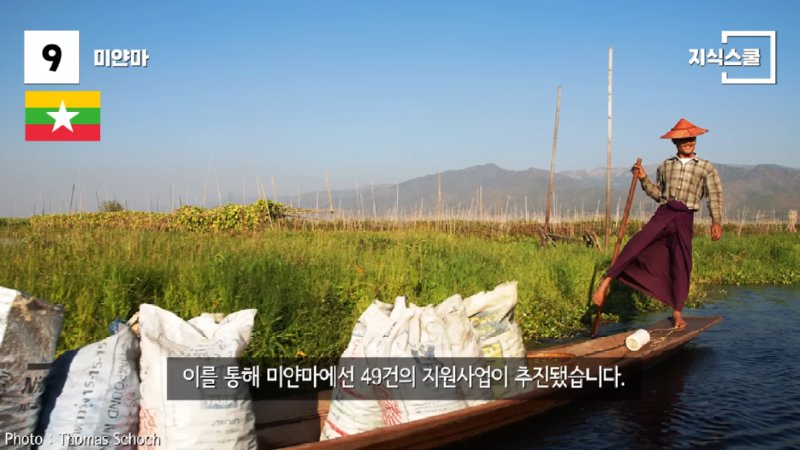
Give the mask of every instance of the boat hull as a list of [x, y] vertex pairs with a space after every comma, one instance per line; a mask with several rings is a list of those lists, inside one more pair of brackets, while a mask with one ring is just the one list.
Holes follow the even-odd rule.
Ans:
[[[574, 389], [569, 392], [555, 392], [529, 391], [512, 398], [499, 400], [419, 420], [325, 441], [318, 440], [327, 413], [330, 391], [323, 391], [305, 395], [303, 399], [254, 401], [259, 448], [324, 449], [380, 449], [433, 448], [465, 439], [526, 419], [565, 404], [579, 397], [591, 394], [592, 389]], [[625, 338], [632, 333], [627, 332], [555, 346], [528, 352], [528, 361], [540, 359], [552, 361], [556, 358], [565, 358], [578, 361], [596, 358], [607, 364], [614, 364], [626, 375], [635, 374], [656, 364], [704, 331], [723, 319], [720, 317], [685, 318], [688, 327], [680, 330], [672, 328], [671, 322], [665, 320], [648, 327], [652, 340], [641, 349], [633, 353], [625, 345]]]

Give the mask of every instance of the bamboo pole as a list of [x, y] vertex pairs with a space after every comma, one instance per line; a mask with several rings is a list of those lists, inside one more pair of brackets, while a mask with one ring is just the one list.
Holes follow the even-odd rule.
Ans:
[[479, 202], [478, 206], [479, 212], [478, 214], [479, 220], [483, 220], [483, 200], [482, 189], [482, 185], [479, 185], [479, 189], [478, 202]]
[[[71, 213], [72, 211], [73, 200], [75, 191], [75, 185], [73, 182], [71, 197], [70, 196], [69, 211], [67, 212]], [[43, 197], [43, 192], [42, 194], [42, 199]], [[44, 205], [44, 201], [43, 199], [43, 203]]]
[[[611, 263], [612, 266], [617, 258], [621, 249], [621, 244], [624, 237], [633, 198], [634, 198], [638, 178], [634, 172], [631, 182], [621, 223], [619, 227], [618, 235], [613, 252]], [[595, 320], [593, 324], [591, 336], [593, 337], [597, 335], [600, 321], [603, 310], [603, 304], [598, 306]], [[641, 164], [642, 159], [638, 157], [636, 164], [637, 166]], [[608, 296], [609, 285], [604, 296]]]
[[556, 152], [560, 107], [561, 87], [559, 84], [557, 92], [557, 101], [555, 119], [553, 136], [551, 160], [546, 208], [543, 233], [541, 239], [541, 244], [542, 246], [546, 245], [548, 240], [546, 237], [548, 232], [550, 231], [549, 224], [554, 192], [554, 172]]
[[374, 193], [374, 183], [371, 179], [371, 189], [372, 201], [372, 205], [373, 219], [377, 218], [377, 214], [375, 198]]
[[[326, 187], [328, 195], [329, 203], [329, 209], [331, 216], [332, 218], [334, 213], [333, 199], [329, 181], [329, 178], [327, 174], [325, 176]], [[274, 188], [274, 184], [273, 185], [273, 190]], [[274, 182], [274, 178], [273, 181]]]
[[205, 180], [204, 187], [202, 203], [202, 207], [205, 208], [206, 206], [206, 198], [208, 189], [208, 185], [210, 176], [212, 160], [211, 155], [209, 158], [209, 163]]
[[525, 210], [524, 212], [525, 216], [524, 217], [526, 222], [529, 221], [528, 206], [528, 196], [526, 195], [525, 194], [524, 199]]
[[359, 190], [358, 181], [357, 183], [356, 181], [355, 188], [355, 214], [357, 217], [360, 216], [359, 192]]
[[610, 220], [611, 198], [611, 165], [612, 143], [612, 48], [609, 46], [608, 73], [608, 108], [607, 131], [607, 172], [606, 195], [605, 237], [605, 250], [608, 249], [610, 234]]
[[438, 189], [437, 212], [437, 221], [441, 220], [442, 206], [442, 181], [441, 172], [439, 172], [438, 175]]

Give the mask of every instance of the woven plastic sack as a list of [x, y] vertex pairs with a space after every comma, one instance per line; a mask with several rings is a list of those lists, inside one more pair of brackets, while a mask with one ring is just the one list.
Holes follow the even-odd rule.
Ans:
[[[425, 374], [425, 366], [438, 365], [441, 358], [453, 358], [464, 347], [472, 346], [477, 351], [477, 341], [469, 345], [467, 336], [472, 332], [460, 325], [449, 330], [441, 312], [461, 302], [461, 297], [457, 295], [446, 299], [439, 311], [432, 306], [418, 307], [413, 304], [404, 309], [402, 305], [395, 305], [392, 315], [404, 317], [403, 326], [395, 340], [382, 348], [382, 357], [401, 358], [406, 361], [414, 361], [416, 374]], [[387, 390], [388, 398], [380, 401], [386, 425], [395, 425], [425, 418], [468, 407], [463, 394], [456, 389], [444, 388], [437, 389], [428, 384], [425, 399], [404, 398], [402, 391]], [[417, 385], [424, 384], [422, 380], [417, 379]]]
[[150, 449], [166, 448], [172, 450], [256, 449], [257, 445], [251, 400], [209, 401], [168, 401], [166, 393], [167, 357], [238, 357], [243, 353], [249, 342], [256, 313], [255, 309], [242, 310], [220, 319], [211, 314], [204, 314], [187, 322], [170, 312], [149, 304], [142, 304], [139, 311], [139, 322], [141, 337], [141, 380], [140, 391], [141, 399], [139, 436], [161, 444], [138, 447]]
[[45, 390], [42, 400], [42, 408], [36, 434], [42, 437], [43, 444], [39, 446], [39, 450], [70, 449], [79, 447], [83, 449], [99, 449], [108, 448], [131, 449], [136, 447], [135, 437], [138, 433], [139, 403], [139, 380], [138, 367], [140, 354], [138, 340], [130, 328], [123, 324], [118, 327], [116, 334], [75, 351], [65, 352], [56, 360], [50, 373], [45, 381]]
[[32, 435], [35, 430], [40, 408], [40, 398], [44, 390], [44, 380], [50, 369], [59, 336], [63, 325], [64, 315], [62, 308], [18, 291], [0, 286], [0, 429], [4, 433], [0, 437], [4, 449], [28, 449], [33, 443]]
[[[380, 406], [371, 387], [364, 384], [355, 384], [351, 387], [344, 387], [342, 380], [338, 380], [337, 385], [332, 392], [328, 413], [319, 440], [326, 440], [364, 432], [385, 426], [383, 419]], [[389, 314], [394, 306], [375, 300], [360, 316], [353, 330], [348, 346], [342, 354], [342, 358], [367, 358], [367, 346], [370, 341], [377, 339], [393, 326]]]
[[[499, 285], [491, 291], [479, 293], [464, 299], [466, 310], [475, 329], [479, 336], [482, 354], [486, 363], [500, 369], [504, 367], [508, 359], [515, 361], [523, 360], [527, 354], [519, 327], [514, 320], [514, 312], [517, 301], [517, 282], [508, 282]], [[491, 391], [493, 398], [503, 398], [515, 395], [521, 391], [521, 386], [513, 384], [505, 385], [493, 382]]]

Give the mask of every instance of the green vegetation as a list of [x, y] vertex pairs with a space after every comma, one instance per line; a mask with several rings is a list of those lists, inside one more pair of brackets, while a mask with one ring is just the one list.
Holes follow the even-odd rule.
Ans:
[[210, 209], [193, 206], [183, 206], [170, 213], [152, 213], [137, 211], [125, 211], [123, 206], [117, 201], [102, 202], [101, 212], [35, 216], [29, 219], [31, 225], [36, 229], [44, 230], [55, 229], [107, 229], [112, 228], [126, 230], [163, 231], [170, 230], [193, 231], [206, 231], [243, 230], [256, 231], [270, 227], [274, 220], [283, 218], [297, 211], [283, 204], [269, 200], [259, 200], [249, 205], [229, 204]]
[[0, 218], [0, 228], [7, 227], [26, 226], [30, 224], [30, 219], [26, 218]]
[[758, 284], [800, 284], [800, 233], [780, 233], [769, 235], [743, 235], [739, 237], [729, 234], [719, 241], [713, 242], [708, 239], [695, 239], [693, 246], [695, 260], [701, 257], [705, 264], [695, 262], [693, 279], [710, 284], [733, 284], [737, 285]]
[[101, 203], [99, 210], [102, 212], [120, 212], [125, 210], [125, 208], [119, 201], [115, 200], [106, 200]]
[[[170, 224], [183, 223], [182, 227], [165, 226], [149, 213], [123, 212], [36, 217], [0, 228], [0, 285], [21, 290], [65, 306], [66, 320], [59, 349], [75, 348], [106, 336], [110, 320], [130, 317], [141, 303], [154, 303], [188, 319], [203, 312], [231, 312], [246, 308], [258, 308], [250, 357], [293, 357], [299, 353], [312, 357], [335, 357], [345, 348], [355, 320], [374, 298], [390, 302], [402, 294], [416, 304], [436, 303], [455, 293], [467, 296], [509, 280], [519, 281], [519, 300], [515, 316], [527, 339], [559, 338], [585, 330], [591, 290], [611, 257], [581, 244], [564, 244], [542, 249], [535, 233], [504, 233], [497, 224], [475, 223], [456, 227], [427, 223], [382, 231], [352, 223], [348, 226], [284, 218], [279, 225], [254, 231], [230, 223], [271, 223], [276, 219], [252, 213], [253, 221], [245, 222], [248, 207], [234, 208], [230, 206], [211, 211], [185, 207], [170, 215]], [[797, 234], [737, 235], [728, 232], [719, 243], [703, 235], [694, 240], [695, 266], [690, 300], [696, 304], [711, 283], [800, 284], [800, 238]], [[615, 284], [607, 309], [609, 319], [620, 319], [660, 305]], [[207, 217], [237, 217], [228, 222]], [[235, 230], [222, 232], [187, 230]]]

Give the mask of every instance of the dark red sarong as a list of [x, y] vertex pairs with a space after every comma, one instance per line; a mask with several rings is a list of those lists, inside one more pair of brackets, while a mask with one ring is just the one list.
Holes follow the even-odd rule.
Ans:
[[670, 306], [680, 312], [688, 295], [692, 265], [692, 257], [693, 211], [688, 209], [686, 205], [676, 200], [670, 200], [665, 204], [659, 206], [650, 221], [635, 235], [631, 238], [619, 255], [616, 261], [606, 272], [606, 276], [617, 279], [633, 288]]

